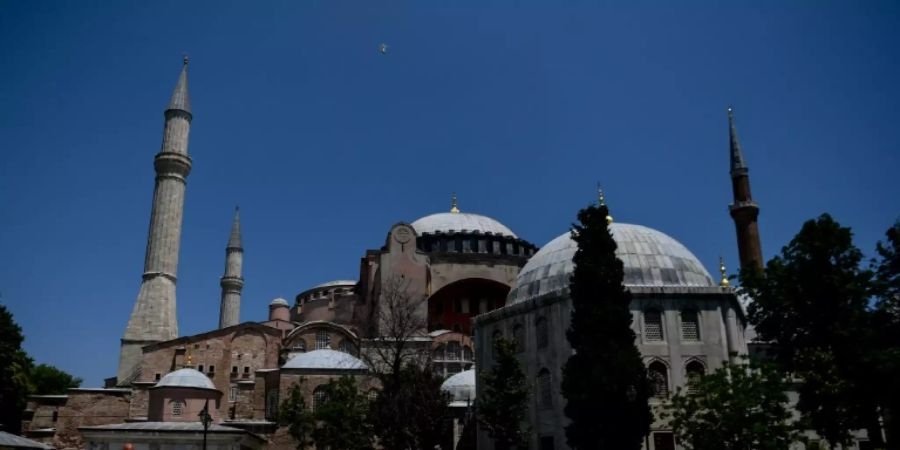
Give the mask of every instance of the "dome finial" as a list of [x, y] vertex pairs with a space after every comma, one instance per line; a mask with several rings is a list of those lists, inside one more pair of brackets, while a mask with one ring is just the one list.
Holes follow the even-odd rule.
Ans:
[[726, 272], [726, 268], [724, 259], [721, 255], [719, 258], [719, 268], [721, 276], [720, 285], [722, 287], [728, 287], [730, 283], [728, 279]]
[[452, 193], [451, 202], [451, 207], [450, 212], [453, 213], [459, 213], [460, 211], [458, 207], [458, 203], [457, 196], [455, 192]]
[[[607, 207], [608, 208], [605, 201], [605, 197], [601, 185], [598, 181], [597, 185], [598, 205], [602, 207]], [[613, 223], [613, 218], [611, 215], [607, 215], [606, 218], [607, 224]]]

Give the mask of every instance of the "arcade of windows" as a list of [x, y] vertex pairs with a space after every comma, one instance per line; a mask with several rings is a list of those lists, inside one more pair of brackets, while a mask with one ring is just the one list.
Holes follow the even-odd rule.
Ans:
[[[648, 342], [660, 342], [665, 341], [665, 332], [663, 324], [663, 316], [662, 312], [656, 309], [649, 309], [643, 312], [643, 332], [644, 340]], [[682, 342], [699, 342], [701, 338], [699, 320], [699, 313], [695, 310], [685, 310], [680, 312], [680, 321], [681, 329], [680, 337]]]
[[433, 350], [432, 359], [436, 373], [448, 377], [465, 370], [471, 369], [474, 364], [474, 353], [471, 347], [467, 345], [463, 345], [458, 341], [450, 341], [439, 345]]

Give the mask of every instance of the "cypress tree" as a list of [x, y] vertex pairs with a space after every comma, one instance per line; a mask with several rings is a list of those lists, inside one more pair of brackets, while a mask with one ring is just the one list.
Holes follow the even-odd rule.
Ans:
[[623, 264], [615, 255], [616, 245], [608, 225], [609, 210], [602, 202], [599, 206], [590, 206], [580, 211], [578, 217], [580, 224], [573, 225], [572, 238], [579, 244], [573, 260], [575, 268], [570, 281], [570, 295], [572, 304], [571, 323], [566, 335], [573, 351], [563, 370], [562, 392], [566, 400], [565, 414], [572, 421], [565, 429], [568, 443], [574, 450], [603, 449], [626, 450], [639, 449], [648, 432], [652, 417], [648, 403], [649, 389], [645, 367], [635, 343], [635, 335], [631, 327], [630, 294], [623, 285]]

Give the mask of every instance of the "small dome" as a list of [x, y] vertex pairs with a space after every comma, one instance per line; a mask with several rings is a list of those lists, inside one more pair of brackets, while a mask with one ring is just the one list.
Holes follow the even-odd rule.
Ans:
[[[622, 260], [624, 268], [624, 285], [635, 287], [659, 287], [668, 286], [691, 287], [716, 287], [715, 283], [700, 261], [682, 244], [664, 233], [645, 226], [620, 223], [612, 223], [610, 228], [617, 245], [616, 255]], [[568, 289], [569, 280], [574, 268], [572, 259], [577, 249], [577, 243], [571, 239], [570, 233], [566, 232], [548, 243], [532, 256], [519, 273], [515, 288], [510, 291], [507, 300], [508, 304], [520, 302], [550, 293]]]
[[275, 298], [270, 304], [270, 306], [289, 306], [289, 304], [285, 299], [281, 298]]
[[474, 402], [476, 396], [475, 385], [476, 377], [474, 368], [456, 374], [445, 380], [441, 386], [441, 390], [450, 393], [452, 396], [451, 406], [466, 406]]
[[169, 373], [160, 379], [154, 387], [173, 387], [194, 388], [215, 390], [216, 389], [212, 381], [204, 374], [192, 368], [184, 368]]
[[361, 360], [347, 353], [328, 349], [322, 349], [318, 350], [297, 354], [289, 359], [282, 367], [285, 369], [329, 369], [352, 370], [364, 370], [368, 368]]
[[489, 233], [517, 238], [517, 237], [509, 228], [492, 218], [476, 214], [468, 213], [456, 213], [449, 212], [445, 213], [438, 213], [423, 217], [413, 222], [411, 225], [419, 236], [423, 234], [441, 232], [447, 233], [451, 231], [458, 232], [474, 232]]

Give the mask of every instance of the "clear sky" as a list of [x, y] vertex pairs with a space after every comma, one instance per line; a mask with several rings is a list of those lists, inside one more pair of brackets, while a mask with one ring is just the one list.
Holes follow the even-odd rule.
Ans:
[[900, 212], [900, 144], [900, 3], [893, 1], [845, 2], [600, 2], [533, 3], [370, 1], [205, 2], [0, 2], [0, 297], [24, 329], [29, 354], [84, 378], [89, 387], [116, 373], [120, 340], [140, 285], [153, 187], [153, 157], [160, 147], [164, 107], [178, 76], [183, 51], [191, 56], [190, 86], [194, 115], [189, 150], [195, 164], [188, 180], [178, 284], [178, 318], [183, 336], [216, 328], [226, 240], [234, 205], [241, 205], [245, 251], [242, 320], [264, 320], [269, 302], [332, 279], [357, 277], [364, 250], [381, 247], [391, 224], [448, 210], [451, 191], [458, 192], [461, 210], [492, 216], [538, 246], [565, 231], [579, 209], [595, 199], [595, 183], [602, 182], [616, 220], [659, 228], [687, 245], [714, 275], [720, 253], [734, 270], [737, 256], [734, 228], [726, 208], [730, 201], [726, 107], [733, 104], [756, 201], [761, 205], [760, 225], [765, 258], [773, 257], [807, 220], [827, 211], [855, 231], [856, 242], [868, 255]]

